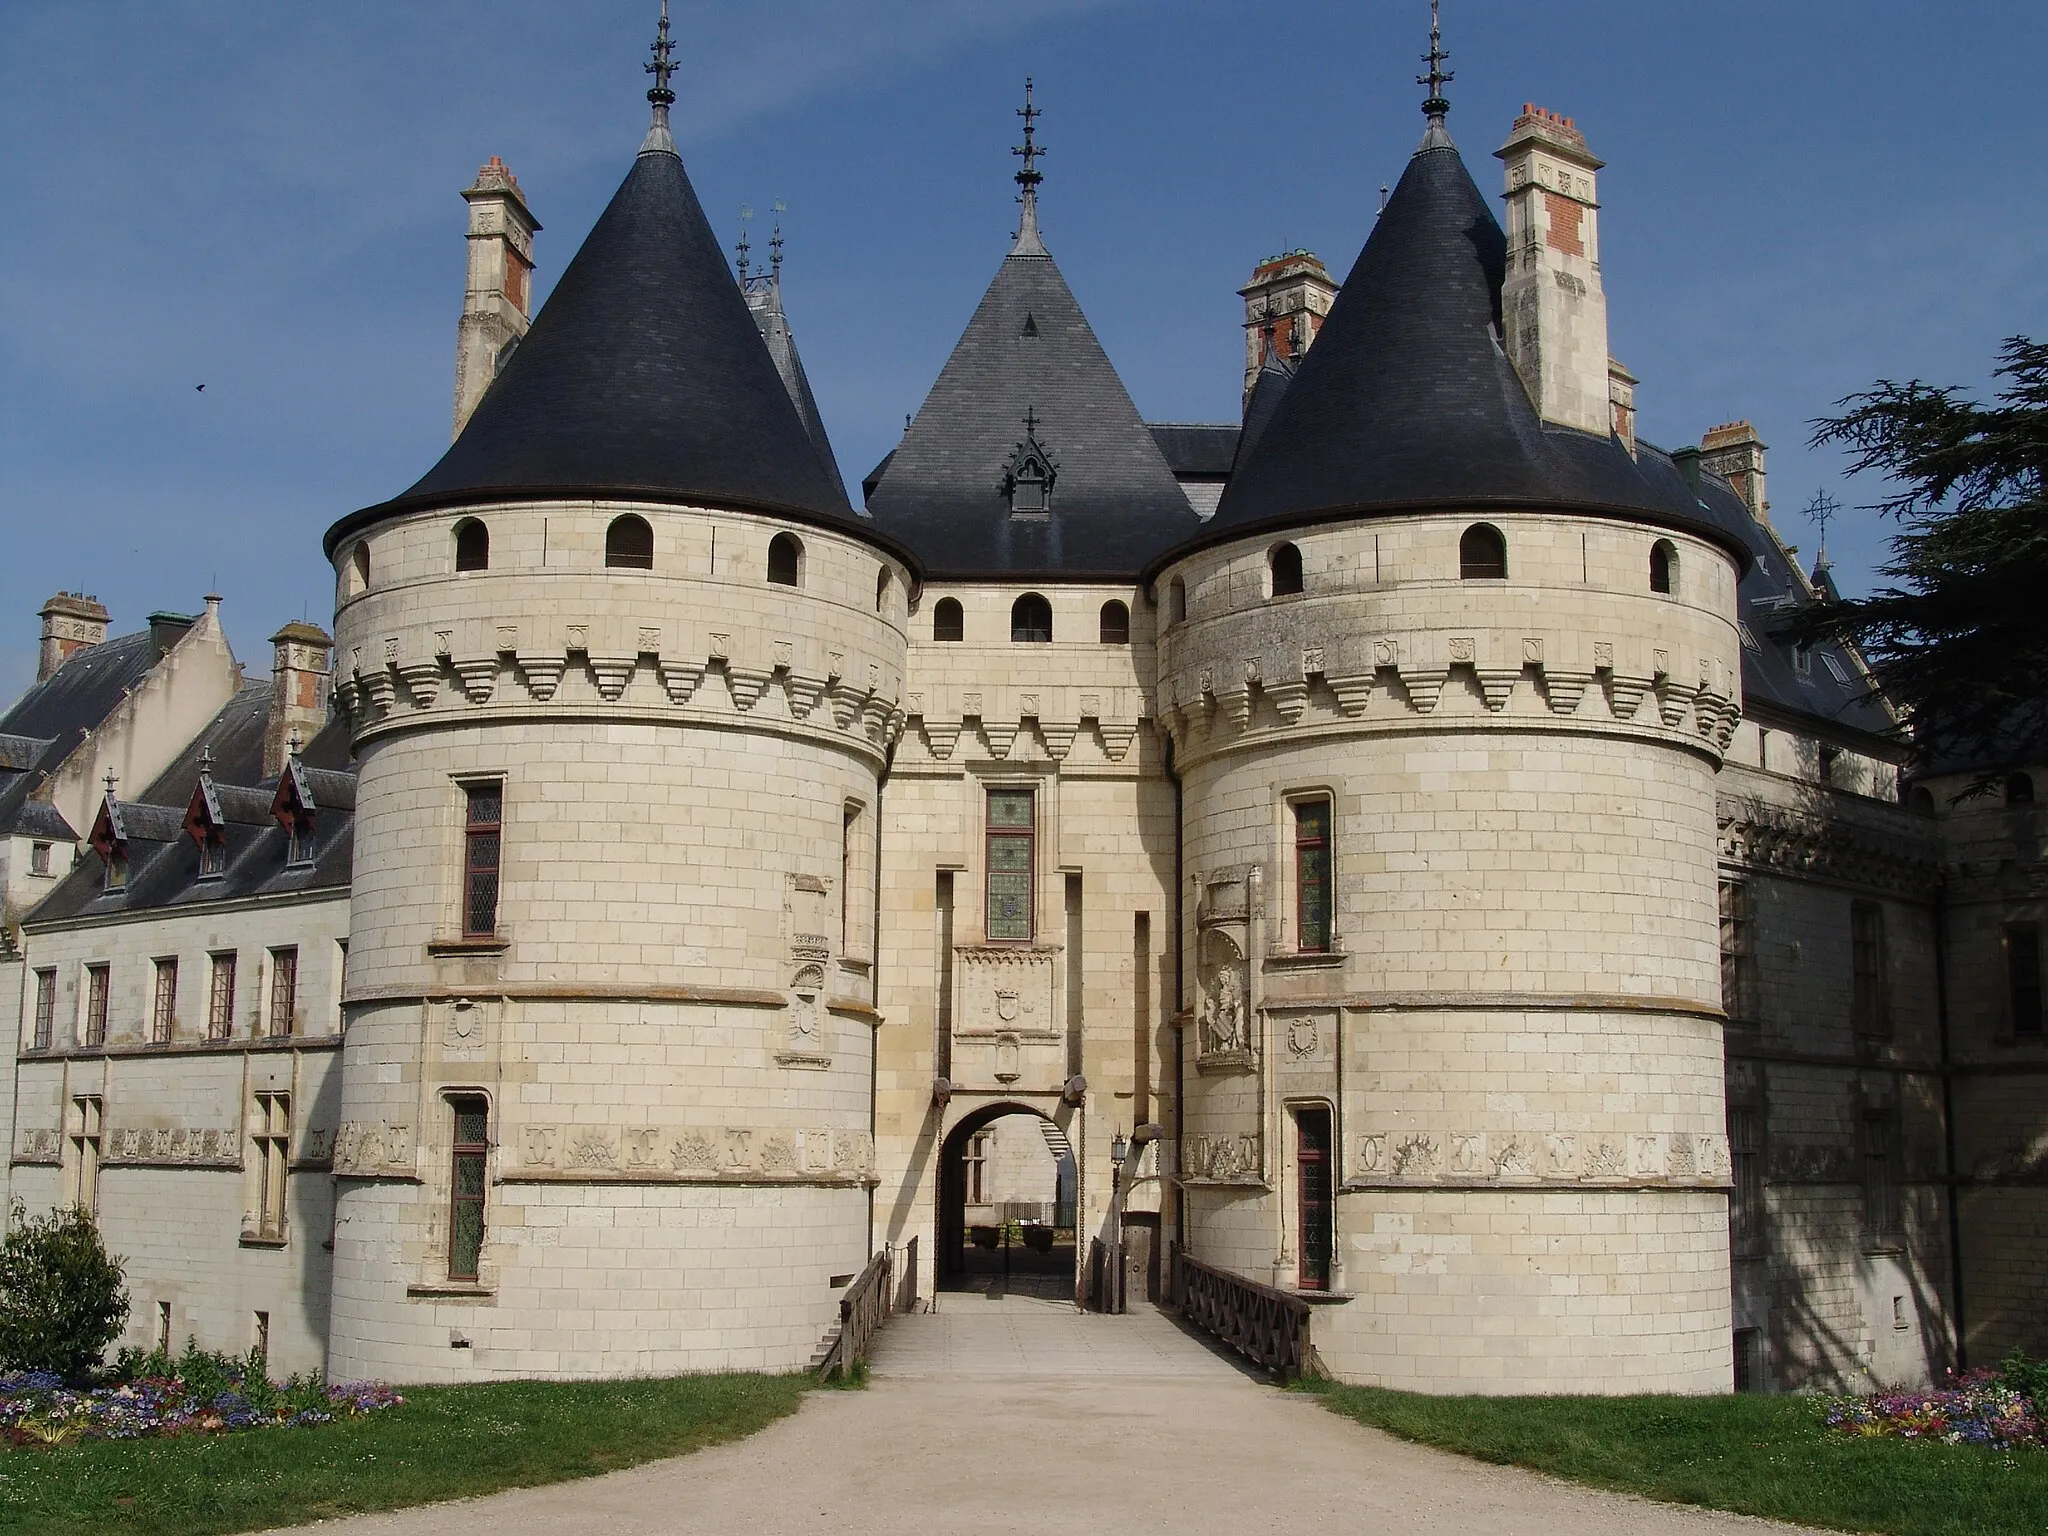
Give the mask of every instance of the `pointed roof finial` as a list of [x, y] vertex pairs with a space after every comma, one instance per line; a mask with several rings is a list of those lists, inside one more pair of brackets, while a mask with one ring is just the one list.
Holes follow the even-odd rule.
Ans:
[[295, 759], [301, 755], [302, 745], [302, 737], [298, 729], [294, 728], [291, 732], [288, 739], [289, 755]]
[[786, 210], [786, 204], [778, 199], [771, 205], [774, 218], [770, 244], [772, 282], [778, 292], [783, 259], [783, 250], [784, 240], [780, 224], [780, 214]]
[[1814, 569], [1816, 573], [1832, 568], [1826, 549], [1827, 526], [1840, 512], [1840, 503], [1823, 489], [1817, 492], [1805, 510], [1806, 517], [1818, 526], [1819, 540]]
[[1012, 254], [1043, 255], [1045, 251], [1039, 232], [1037, 217], [1037, 189], [1044, 175], [1036, 169], [1036, 160], [1047, 152], [1035, 141], [1035, 121], [1043, 113], [1035, 107], [1033, 79], [1027, 76], [1024, 107], [1016, 112], [1024, 121], [1024, 144], [1013, 148], [1013, 154], [1022, 158], [1023, 164], [1014, 177], [1021, 189], [1019, 199], [1022, 209], [1017, 237]]
[[740, 211], [742, 225], [740, 234], [736, 247], [736, 264], [741, 287], [744, 292], [747, 287], [749, 278], [751, 248], [748, 236], [748, 225], [753, 215], [752, 207], [743, 205]]
[[1454, 79], [1454, 74], [1442, 68], [1450, 56], [1441, 46], [1439, 0], [1431, 0], [1431, 50], [1422, 58], [1429, 66], [1428, 74], [1417, 77], [1417, 83], [1428, 87], [1429, 94], [1422, 108], [1429, 123], [1421, 148], [1449, 147], [1451, 143], [1445, 123], [1450, 104], [1444, 94], [1444, 87]]
[[655, 85], [646, 93], [652, 110], [649, 130], [639, 153], [677, 153], [669, 125], [669, 110], [676, 97], [669, 84], [675, 71], [667, 0], [662, 0], [661, 11], [656, 40], [651, 46], [652, 62], [642, 67], [655, 77]]
[[199, 766], [202, 777], [211, 778], [214, 760], [210, 742], [203, 747]]
[[110, 768], [105, 775], [105, 784], [106, 794], [109, 799], [114, 799], [115, 789], [118, 782], [117, 774]]

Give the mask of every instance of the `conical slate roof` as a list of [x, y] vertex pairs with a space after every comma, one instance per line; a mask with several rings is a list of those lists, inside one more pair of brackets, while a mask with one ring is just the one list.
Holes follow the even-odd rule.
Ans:
[[782, 303], [779, 276], [748, 287], [746, 301], [771, 358], [809, 438], [830, 473], [842, 499], [846, 499], [844, 485]]
[[836, 473], [809, 437], [708, 224], [679, 157], [652, 136], [524, 338], [442, 460], [402, 496], [347, 517], [328, 532], [327, 549], [356, 528], [405, 511], [531, 497], [611, 498], [695, 503], [778, 512], [811, 521], [869, 527], [849, 505]]
[[1378, 510], [1490, 504], [1613, 510], [1672, 524], [1705, 524], [1691, 497], [1670, 496], [1649, 481], [1620, 441], [1543, 423], [1500, 341], [1500, 298], [1506, 259], [1505, 236], [1440, 124], [1415, 153], [1297, 372], [1244, 454], [1202, 541], [1250, 529]]
[[[1155, 553], [1199, 529], [1200, 523], [1055, 263], [1027, 223], [1027, 232], [1000, 268], [936, 382], [898, 447], [869, 478], [868, 508], [878, 527], [915, 550], [934, 577], [1133, 577]], [[1026, 434], [1027, 414], [1036, 424], [1031, 433], [1057, 465], [1048, 512], [1040, 517], [1013, 516], [1003, 477]]]

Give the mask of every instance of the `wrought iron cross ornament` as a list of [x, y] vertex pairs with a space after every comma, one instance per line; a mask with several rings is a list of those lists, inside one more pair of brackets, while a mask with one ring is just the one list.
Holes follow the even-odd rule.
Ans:
[[1033, 102], [1033, 80], [1027, 76], [1026, 89], [1026, 105], [1016, 113], [1024, 120], [1024, 145], [1013, 148], [1013, 154], [1022, 158], [1024, 164], [1014, 179], [1027, 191], [1032, 191], [1043, 179], [1043, 174], [1036, 169], [1035, 160], [1047, 152], [1035, 143], [1035, 121], [1042, 113]]

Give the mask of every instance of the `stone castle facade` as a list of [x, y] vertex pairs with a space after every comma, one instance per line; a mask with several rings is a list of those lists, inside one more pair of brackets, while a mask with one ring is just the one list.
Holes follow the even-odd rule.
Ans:
[[[1305, 251], [1260, 263], [1246, 289], [1247, 383], [1241, 422], [1144, 423], [1044, 244], [1029, 153], [1016, 241], [903, 442], [848, 501], [771, 278], [732, 276], [691, 191], [657, 85], [653, 128], [618, 193], [529, 324], [535, 218], [495, 159], [473, 185], [453, 446], [414, 488], [333, 526], [335, 632], [280, 631], [269, 683], [244, 681], [208, 613], [140, 645], [67, 595], [47, 608], [44, 677], [0, 723], [10, 929], [0, 994], [19, 1009], [8, 1174], [17, 1199], [94, 1205], [138, 1300], [130, 1340], [266, 1346], [279, 1367], [413, 1381], [802, 1366], [872, 1254], [917, 1240], [927, 1285], [958, 1268], [974, 1159], [999, 1121], [1071, 1152], [1079, 1296], [1098, 1242], [1156, 1293], [1169, 1247], [1316, 1302], [1315, 1349], [1340, 1378], [1444, 1392], [1671, 1391], [1923, 1380], [1956, 1358], [2043, 1344], [2042, 843], [2030, 764], [1999, 765], [2001, 794], [1956, 800], [1980, 764], [1907, 778], [1889, 712], [1854, 654], [1780, 639], [1783, 616], [1823, 596], [1770, 526], [1761, 439], [1738, 423], [1671, 453], [1635, 438], [1633, 376], [1607, 354], [1596, 159], [1571, 121], [1526, 108], [1501, 151], [1508, 220], [1497, 225], [1431, 100], [1428, 130], [1342, 286]], [[140, 718], [128, 701], [152, 689], [190, 701]]]

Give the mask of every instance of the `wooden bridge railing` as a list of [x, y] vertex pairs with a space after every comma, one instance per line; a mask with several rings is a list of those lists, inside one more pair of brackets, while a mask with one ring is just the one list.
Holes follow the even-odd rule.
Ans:
[[895, 1250], [885, 1246], [869, 1263], [841, 1297], [839, 1335], [818, 1369], [822, 1381], [850, 1375], [856, 1366], [867, 1359], [875, 1335], [895, 1310], [912, 1311], [916, 1304], [918, 1244], [914, 1237], [903, 1251], [905, 1274], [902, 1298], [897, 1297]]
[[1187, 1321], [1209, 1333], [1252, 1362], [1272, 1371], [1283, 1383], [1300, 1377], [1314, 1358], [1310, 1340], [1311, 1306], [1301, 1299], [1192, 1258], [1174, 1244], [1172, 1251], [1172, 1299]]

